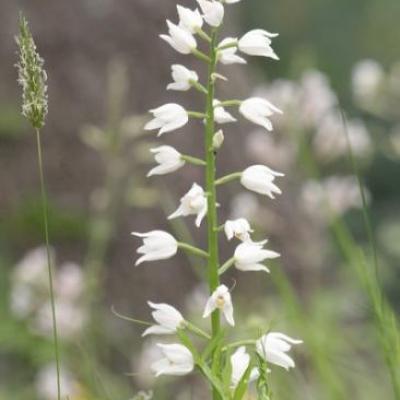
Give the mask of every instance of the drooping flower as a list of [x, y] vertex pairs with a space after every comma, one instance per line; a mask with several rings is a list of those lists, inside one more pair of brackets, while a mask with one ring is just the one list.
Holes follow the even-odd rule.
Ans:
[[138, 254], [144, 254], [136, 261], [135, 266], [139, 265], [144, 262], [167, 259], [173, 256], [177, 253], [178, 244], [175, 238], [167, 232], [159, 230], [156, 230], [145, 233], [132, 232], [132, 235], [143, 238], [143, 244], [137, 251]]
[[223, 144], [225, 139], [224, 135], [222, 130], [220, 129], [214, 134], [212, 143], [214, 151], [215, 150], [219, 150]]
[[159, 164], [159, 165], [150, 170], [147, 176], [149, 177], [155, 175], [162, 175], [170, 173], [175, 171], [185, 165], [185, 161], [182, 159], [182, 155], [174, 148], [170, 146], [164, 145], [159, 147], [151, 149], [150, 151], [155, 154], [155, 159]]
[[152, 312], [152, 315], [157, 324], [150, 327], [143, 332], [142, 337], [150, 334], [164, 335], [162, 334], [172, 334], [176, 332], [179, 328], [183, 327], [185, 321], [183, 317], [180, 312], [170, 305], [161, 303], [159, 304], [148, 302], [149, 306], [156, 310]]
[[218, 46], [222, 50], [218, 50], [218, 59], [222, 64], [227, 65], [238, 63], [239, 64], [246, 64], [247, 62], [245, 59], [237, 55], [237, 45], [236, 47], [232, 47], [222, 48], [225, 46], [235, 43], [237, 43], [237, 39], [232, 37], [227, 37], [220, 42]]
[[194, 368], [194, 360], [191, 352], [184, 346], [180, 344], [158, 344], [157, 346], [160, 348], [164, 358], [157, 361], [152, 364], [151, 367], [156, 376], [157, 377], [163, 375], [182, 376], [188, 374], [192, 372]]
[[269, 250], [263, 248], [267, 241], [259, 242], [254, 242], [248, 241], [242, 243], [236, 247], [234, 255], [235, 265], [238, 270], [245, 271], [261, 271], [270, 272], [268, 268], [264, 265], [260, 263], [264, 261], [264, 260], [269, 259], [274, 259], [279, 257], [281, 255], [279, 253]]
[[167, 218], [172, 219], [182, 216], [197, 215], [195, 223], [198, 228], [201, 224], [201, 223], [207, 212], [207, 199], [205, 195], [204, 191], [202, 187], [195, 183], [194, 183], [189, 191], [182, 197], [180, 201], [180, 205], [176, 211]]
[[180, 5], [177, 5], [177, 9], [179, 17], [179, 26], [187, 30], [191, 33], [194, 34], [202, 28], [203, 23], [203, 19], [198, 9], [194, 10], [184, 7]]
[[203, 13], [203, 18], [210, 26], [215, 27], [219, 27], [223, 21], [224, 13], [224, 8], [222, 4], [218, 1], [214, 0], [209, 1], [207, 0], [197, 0], [198, 3]]
[[197, 48], [197, 44], [196, 40], [192, 34], [188, 30], [184, 28], [174, 24], [167, 19], [167, 23], [169, 31], [169, 35], [161, 34], [160, 38], [167, 42], [169, 44], [178, 52], [182, 54], [189, 54]]
[[239, 40], [238, 45], [239, 50], [244, 53], [253, 56], [262, 56], [271, 58], [279, 61], [279, 58], [274, 51], [271, 46], [272, 42], [271, 39], [279, 35], [260, 29], [256, 29], [248, 32]]
[[198, 74], [194, 71], [190, 70], [184, 66], [179, 64], [175, 64], [171, 66], [172, 72], [172, 77], [174, 81], [167, 86], [167, 90], [185, 91], [189, 90], [192, 86], [192, 82], [198, 82]]
[[295, 367], [295, 363], [292, 358], [287, 355], [291, 348], [293, 344], [294, 345], [304, 343], [300, 340], [297, 340], [290, 337], [281, 333], [274, 332], [270, 332], [259, 339], [256, 344], [256, 348], [259, 355], [264, 358], [268, 362], [277, 365], [284, 368], [288, 370]]
[[216, 99], [215, 98], [213, 102], [214, 106], [214, 116], [215, 122], [219, 123], [220, 124], [224, 124], [229, 123], [237, 121], [236, 120], [231, 114], [226, 111], [224, 107], [220, 105], [222, 103], [218, 100]]
[[272, 124], [269, 118], [275, 113], [283, 114], [281, 113], [283, 112], [267, 100], [262, 98], [257, 97], [253, 97], [243, 101], [239, 108], [240, 113], [247, 119], [255, 124], [262, 126], [269, 131], [273, 130]]
[[277, 187], [274, 183], [275, 178], [283, 176], [285, 175], [273, 170], [266, 166], [262, 165], [255, 165], [251, 166], [244, 170], [241, 176], [241, 184], [247, 189], [263, 195], [266, 195], [273, 199], [275, 198], [274, 193], [278, 194], [282, 193], [278, 186]]
[[144, 128], [146, 130], [152, 130], [159, 129], [158, 136], [160, 136], [164, 133], [168, 132], [173, 131], [185, 125], [189, 121], [189, 117], [187, 111], [181, 106], [177, 104], [173, 103], [169, 103], [155, 109], [150, 110], [154, 117], [151, 121], [146, 124]]
[[225, 222], [224, 229], [227, 239], [230, 240], [235, 237], [244, 242], [250, 240], [250, 235], [249, 233], [253, 232], [248, 221], [244, 218], [240, 218], [235, 220], [228, 220]]
[[224, 285], [220, 285], [212, 294], [207, 301], [205, 309], [203, 314], [203, 318], [209, 317], [216, 309], [220, 309], [224, 313], [225, 318], [229, 325], [234, 326], [235, 324], [233, 314], [233, 307], [230, 293], [228, 288]]
[[[240, 346], [231, 357], [231, 365], [232, 369], [231, 382], [231, 388], [234, 389], [238, 386], [249, 366], [250, 360], [250, 355], [246, 351], [245, 346]], [[251, 382], [258, 378], [259, 372], [257, 368], [253, 368], [250, 374], [249, 378], [249, 382]]]

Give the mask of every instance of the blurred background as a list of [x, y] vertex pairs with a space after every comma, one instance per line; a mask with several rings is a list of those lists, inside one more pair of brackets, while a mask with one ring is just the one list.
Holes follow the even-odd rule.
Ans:
[[[165, 19], [177, 20], [174, 0], [86, 0], [65, 2], [50, 0], [13, 0], [0, 3], [0, 400], [54, 400], [56, 395], [50, 313], [34, 135], [20, 114], [20, 91], [16, 84], [16, 46], [17, 20], [20, 9], [27, 17], [49, 76], [49, 117], [43, 133], [45, 168], [49, 194], [50, 234], [56, 271], [55, 284], [59, 329], [62, 342], [62, 391], [72, 400], [121, 400], [149, 398], [152, 389], [155, 399], [207, 399], [204, 388], [195, 377], [188, 380], [160, 379], [155, 384], [148, 367], [155, 355], [152, 341], [141, 339], [142, 328], [116, 316], [112, 309], [126, 316], [149, 320], [148, 300], [174, 304], [187, 316], [202, 325], [200, 316], [208, 292], [202, 285], [203, 266], [182, 253], [170, 260], [133, 268], [138, 242], [129, 232], [164, 229], [204, 247], [204, 229], [196, 230], [190, 218], [169, 223], [165, 219], [194, 181], [203, 184], [202, 170], [189, 166], [167, 177], [144, 179], [153, 162], [147, 150], [157, 143], [155, 135], [143, 132], [147, 109], [173, 101], [202, 111], [201, 97], [192, 92], [183, 95], [164, 91], [170, 80], [170, 64], [178, 62], [203, 72], [196, 61], [178, 55], [161, 43], [157, 35], [165, 31]], [[305, 343], [296, 355], [298, 367], [293, 373], [273, 371], [273, 388], [277, 399], [396, 399], [398, 341], [396, 316], [400, 307], [400, 184], [400, 55], [398, 49], [400, 9], [399, 0], [244, 0], [227, 11], [225, 36], [238, 36], [255, 27], [281, 33], [273, 44], [282, 61], [249, 60], [249, 66], [224, 67], [221, 72], [232, 79], [219, 85], [219, 99], [245, 98], [255, 93], [266, 97], [285, 112], [275, 120], [275, 133], [267, 134], [242, 121], [225, 129], [226, 140], [218, 162], [220, 175], [260, 162], [287, 174], [281, 181], [283, 195], [273, 202], [244, 191], [235, 183], [220, 190], [220, 221], [244, 215], [256, 226], [259, 238], [269, 237], [272, 248], [282, 254], [280, 261], [271, 265], [272, 275], [230, 273], [228, 280], [234, 288], [239, 335], [256, 337], [261, 327], [269, 327], [303, 338]], [[184, 129], [164, 136], [163, 141], [186, 153], [201, 157], [202, 135], [201, 124], [193, 122]], [[359, 170], [365, 192], [379, 265], [375, 265], [355, 170]], [[234, 248], [221, 237], [222, 259], [230, 258]], [[194, 1], [181, 1], [183, 5], [194, 8]], [[355, 162], [349, 159], [349, 141]], [[345, 125], [340, 110], [346, 115]]]

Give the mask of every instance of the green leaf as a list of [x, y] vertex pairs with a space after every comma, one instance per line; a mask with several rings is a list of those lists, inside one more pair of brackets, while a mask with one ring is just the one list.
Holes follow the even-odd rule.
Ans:
[[202, 358], [205, 362], [214, 351], [216, 347], [220, 344], [225, 334], [225, 332], [224, 330], [220, 330], [220, 331], [208, 344], [204, 350], [201, 357]]
[[250, 362], [238, 385], [235, 390], [233, 400], [241, 400], [244, 396], [246, 394], [249, 382], [250, 375], [253, 368], [253, 366], [251, 362]]

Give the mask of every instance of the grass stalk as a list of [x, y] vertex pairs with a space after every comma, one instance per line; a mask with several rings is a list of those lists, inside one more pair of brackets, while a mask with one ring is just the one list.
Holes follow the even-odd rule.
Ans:
[[49, 239], [48, 214], [48, 201], [45, 183], [43, 167], [43, 161], [41, 141], [40, 130], [36, 128], [36, 135], [37, 153], [40, 182], [43, 219], [44, 233], [46, 246], [48, 270], [49, 288], [52, 318], [52, 324], [54, 347], [56, 366], [57, 390], [57, 400], [61, 400], [60, 364], [60, 356], [58, 335], [56, 309], [53, 280], [52, 261]]

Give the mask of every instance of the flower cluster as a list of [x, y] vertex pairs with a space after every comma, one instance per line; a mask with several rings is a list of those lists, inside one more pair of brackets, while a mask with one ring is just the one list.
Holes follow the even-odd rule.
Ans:
[[[229, 112], [227, 108], [236, 107], [239, 114], [249, 121], [269, 132], [273, 130], [272, 117], [276, 114], [281, 114], [281, 110], [265, 98], [256, 96], [243, 100], [222, 100], [215, 97], [217, 79], [228, 80], [218, 72], [218, 65], [243, 64], [247, 61], [237, 53], [279, 60], [272, 46], [272, 40], [278, 35], [261, 29], [252, 30], [239, 38], [230, 37], [219, 40], [218, 35], [225, 13], [225, 5], [236, 3], [241, 0], [197, 0], [199, 8], [192, 9], [177, 5], [178, 24], [167, 20], [168, 33], [159, 36], [179, 53], [194, 56], [208, 65], [208, 77], [206, 85], [201, 83], [197, 72], [178, 64], [172, 65], [172, 82], [167, 86], [167, 90], [186, 91], [193, 89], [205, 96], [205, 112], [188, 110], [180, 104], [169, 103], [150, 110], [153, 117], [145, 126], [145, 130], [158, 131], [158, 136], [183, 128], [192, 119], [201, 119], [205, 126], [205, 158], [201, 159], [182, 154], [171, 146], [162, 145], [151, 150], [158, 165], [149, 172], [148, 176], [169, 174], [189, 164], [205, 168], [205, 185], [193, 184], [188, 192], [182, 196], [178, 207], [167, 219], [195, 216], [195, 227], [200, 228], [203, 220], [207, 219], [208, 250], [203, 250], [189, 244], [180, 242], [167, 232], [156, 230], [145, 233], [133, 232], [133, 235], [143, 239], [143, 244], [137, 251], [140, 256], [135, 265], [172, 257], [181, 249], [188, 251], [206, 260], [209, 280], [209, 297], [204, 305], [203, 318], [211, 318], [211, 335], [185, 319], [181, 313], [171, 305], [149, 302], [156, 324], [148, 327], [142, 335], [176, 335], [181, 343], [157, 343], [162, 357], [151, 365], [156, 376], [165, 375], [179, 376], [188, 374], [198, 367], [208, 379], [219, 399], [243, 398], [249, 382], [260, 378], [267, 370], [266, 364], [274, 364], [287, 369], [294, 367], [294, 362], [287, 354], [293, 344], [302, 343], [280, 333], [268, 332], [256, 340], [250, 340], [251, 350], [240, 344], [223, 344], [224, 338], [220, 320], [221, 314], [229, 326], [235, 327], [234, 307], [230, 289], [221, 282], [224, 273], [233, 266], [240, 271], [269, 271], [264, 261], [279, 257], [279, 253], [265, 248], [267, 240], [257, 242], [252, 240], [253, 229], [245, 218], [238, 218], [219, 225], [217, 210], [217, 188], [237, 179], [245, 189], [273, 199], [282, 192], [275, 181], [284, 175], [264, 165], [253, 165], [240, 172], [236, 172], [216, 179], [215, 161], [224, 141], [223, 131], [216, 126], [236, 122], [236, 117]], [[238, 243], [232, 257], [221, 265], [218, 256], [218, 236], [223, 231], [228, 240], [237, 239]], [[188, 333], [196, 335], [209, 342], [210, 349], [201, 354], [194, 345]], [[216, 371], [215, 366], [224, 363], [231, 371], [228, 383], [220, 371]], [[199, 46], [200, 40], [208, 46], [208, 52], [203, 52]], [[212, 346], [219, 347], [218, 352]]]
[[[16, 318], [26, 320], [31, 330], [44, 336], [50, 336], [52, 332], [51, 317], [51, 304], [48, 298], [48, 292], [47, 281], [48, 277], [47, 266], [47, 254], [44, 246], [29, 251], [19, 263], [15, 266], [12, 276], [10, 307]], [[58, 324], [60, 328], [60, 333], [64, 339], [72, 339], [82, 332], [87, 320], [87, 313], [83, 305], [83, 296], [85, 289], [83, 273], [79, 266], [70, 262], [65, 262], [58, 268], [54, 277], [54, 284], [55, 300], [58, 311]]]
[[20, 33], [16, 40], [19, 48], [20, 60], [18, 64], [18, 81], [23, 90], [23, 99], [22, 114], [27, 118], [34, 128], [39, 129], [43, 127], [48, 110], [47, 85], [46, 86], [47, 74], [43, 67], [44, 62], [38, 53], [27, 22], [25, 18], [21, 15], [19, 24], [20, 29]]

